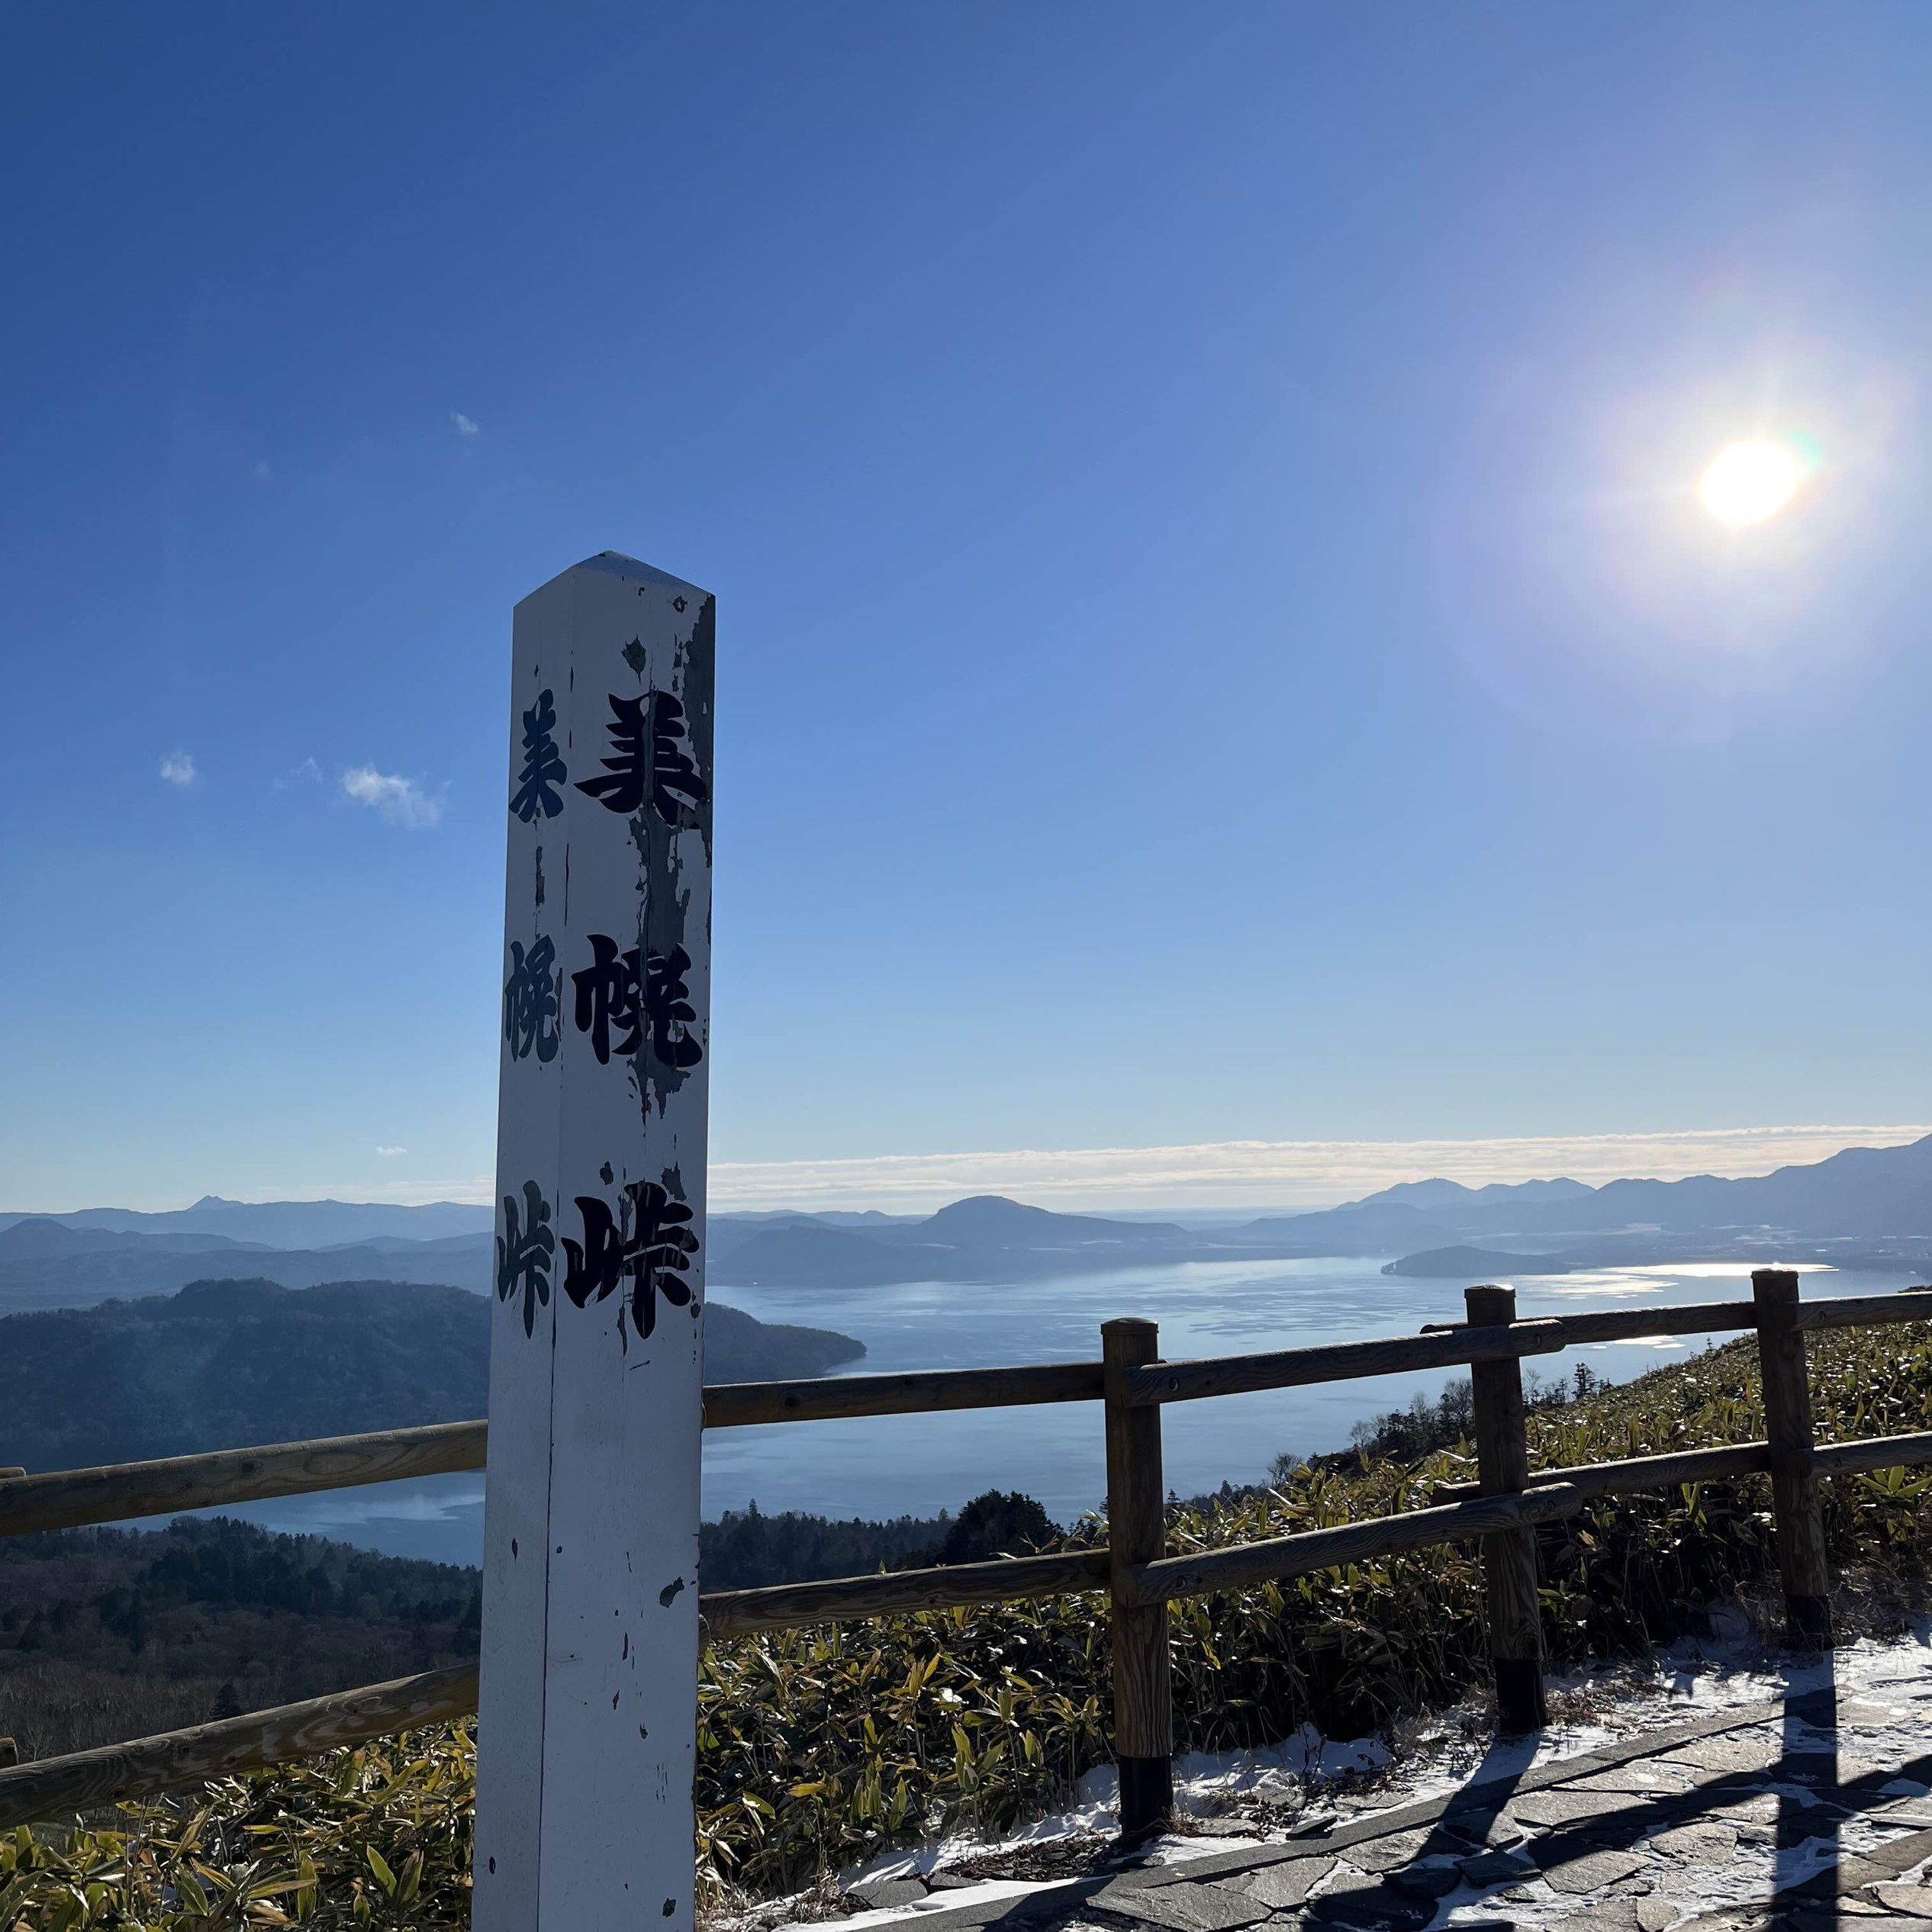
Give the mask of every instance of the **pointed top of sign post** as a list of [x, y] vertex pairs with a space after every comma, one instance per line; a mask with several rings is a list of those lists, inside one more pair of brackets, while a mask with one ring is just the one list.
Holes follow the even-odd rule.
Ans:
[[531, 594], [535, 595], [577, 571], [596, 571], [637, 581], [691, 591], [700, 597], [710, 595], [703, 588], [620, 552], [604, 551], [586, 559], [559, 574]]

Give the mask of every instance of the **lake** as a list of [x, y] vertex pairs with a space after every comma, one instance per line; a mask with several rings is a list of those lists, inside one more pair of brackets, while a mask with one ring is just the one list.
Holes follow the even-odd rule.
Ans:
[[[920, 1283], [845, 1290], [732, 1288], [718, 1297], [763, 1319], [832, 1328], [864, 1340], [869, 1352], [849, 1373], [1096, 1358], [1103, 1320], [1132, 1315], [1158, 1322], [1167, 1357], [1239, 1353], [1406, 1334], [1462, 1314], [1460, 1284], [1383, 1276], [1381, 1258], [1216, 1261], [1086, 1273], [1016, 1284]], [[989, 1489], [1025, 1490], [1064, 1524], [1103, 1501], [1104, 1463], [1099, 1405], [1082, 1404], [792, 1424], [710, 1432], [704, 1445], [704, 1512], [707, 1518], [755, 1501], [767, 1513], [794, 1509], [846, 1517], [932, 1516]], [[1262, 1478], [1280, 1451], [1309, 1454], [1345, 1447], [1358, 1419], [1438, 1393], [1453, 1369], [1177, 1404], [1163, 1411], [1167, 1486], [1183, 1496]], [[223, 1511], [280, 1531], [323, 1534], [377, 1550], [470, 1564], [481, 1561], [483, 1486], [480, 1473], [293, 1498]], [[1748, 1298], [1750, 1262], [1605, 1270], [1515, 1279], [1522, 1315]], [[1657, 1337], [1528, 1359], [1525, 1369], [1553, 1380], [1582, 1359], [1604, 1379], [1619, 1381], [1703, 1348], [1702, 1337]], [[1899, 1275], [1808, 1269], [1808, 1296], [1890, 1293], [1904, 1284]]]

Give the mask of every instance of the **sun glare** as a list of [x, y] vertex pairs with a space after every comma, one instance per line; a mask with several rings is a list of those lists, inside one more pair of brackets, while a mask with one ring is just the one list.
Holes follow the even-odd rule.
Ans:
[[1720, 522], [1735, 528], [1761, 523], [1774, 515], [1790, 501], [1803, 476], [1804, 468], [1796, 453], [1778, 443], [1767, 441], [1747, 441], [1734, 443], [1721, 452], [1705, 471], [1699, 485], [1699, 497], [1707, 510]]

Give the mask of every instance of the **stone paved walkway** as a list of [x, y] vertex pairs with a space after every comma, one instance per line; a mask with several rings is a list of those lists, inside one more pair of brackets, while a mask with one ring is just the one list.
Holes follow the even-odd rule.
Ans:
[[1641, 1733], [1582, 1753], [1522, 1769], [1522, 1753], [1499, 1747], [1456, 1789], [1275, 1842], [1234, 1843], [1196, 1856], [1202, 1841], [1154, 1854], [1161, 1862], [1115, 1867], [1058, 1883], [874, 1894], [879, 1910], [846, 1920], [841, 1932], [891, 1925], [924, 1932], [1245, 1932], [1247, 1927], [1460, 1928], [1565, 1927], [1570, 1932], [1740, 1932], [1767, 1926], [1827, 1932], [1869, 1921], [1871, 1931], [1932, 1932], [1932, 1885], [1921, 1876], [1932, 1856], [1932, 1656], [1921, 1644], [1869, 1651], [1856, 1671], [1831, 1658], [1791, 1670], [1782, 1696]]

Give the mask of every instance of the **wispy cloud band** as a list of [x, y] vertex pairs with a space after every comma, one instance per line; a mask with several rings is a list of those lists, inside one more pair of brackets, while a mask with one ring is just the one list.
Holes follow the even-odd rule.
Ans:
[[1441, 1177], [1473, 1185], [1566, 1176], [1592, 1185], [1625, 1177], [1674, 1179], [1702, 1173], [1735, 1177], [1822, 1159], [1848, 1146], [1899, 1145], [1932, 1131], [1923, 1125], [1857, 1126], [1800, 1125], [1573, 1136], [1529, 1136], [1466, 1140], [1237, 1141], [1163, 1147], [879, 1157], [844, 1160], [715, 1164], [710, 1170], [710, 1201], [716, 1209], [784, 1206], [919, 1210], [972, 1193], [1005, 1192], [1042, 1205], [1090, 1208], [1327, 1206], [1402, 1181]]
[[[926, 1211], [969, 1193], [1004, 1193], [1039, 1205], [1072, 1209], [1319, 1208], [1364, 1195], [1397, 1182], [1440, 1177], [1473, 1185], [1567, 1176], [1593, 1185], [1625, 1177], [1674, 1179], [1703, 1172], [1732, 1178], [1821, 1160], [1849, 1146], [1898, 1145], [1932, 1132], [1932, 1126], [1894, 1125], [1796, 1125], [1589, 1135], [1395, 1141], [1232, 1141], [1164, 1147], [879, 1156], [833, 1160], [715, 1163], [710, 1170], [710, 1201], [715, 1209], [876, 1208], [899, 1212]], [[491, 1200], [492, 1184], [488, 1175], [432, 1181], [299, 1186], [275, 1198], [337, 1197], [405, 1202]]]

